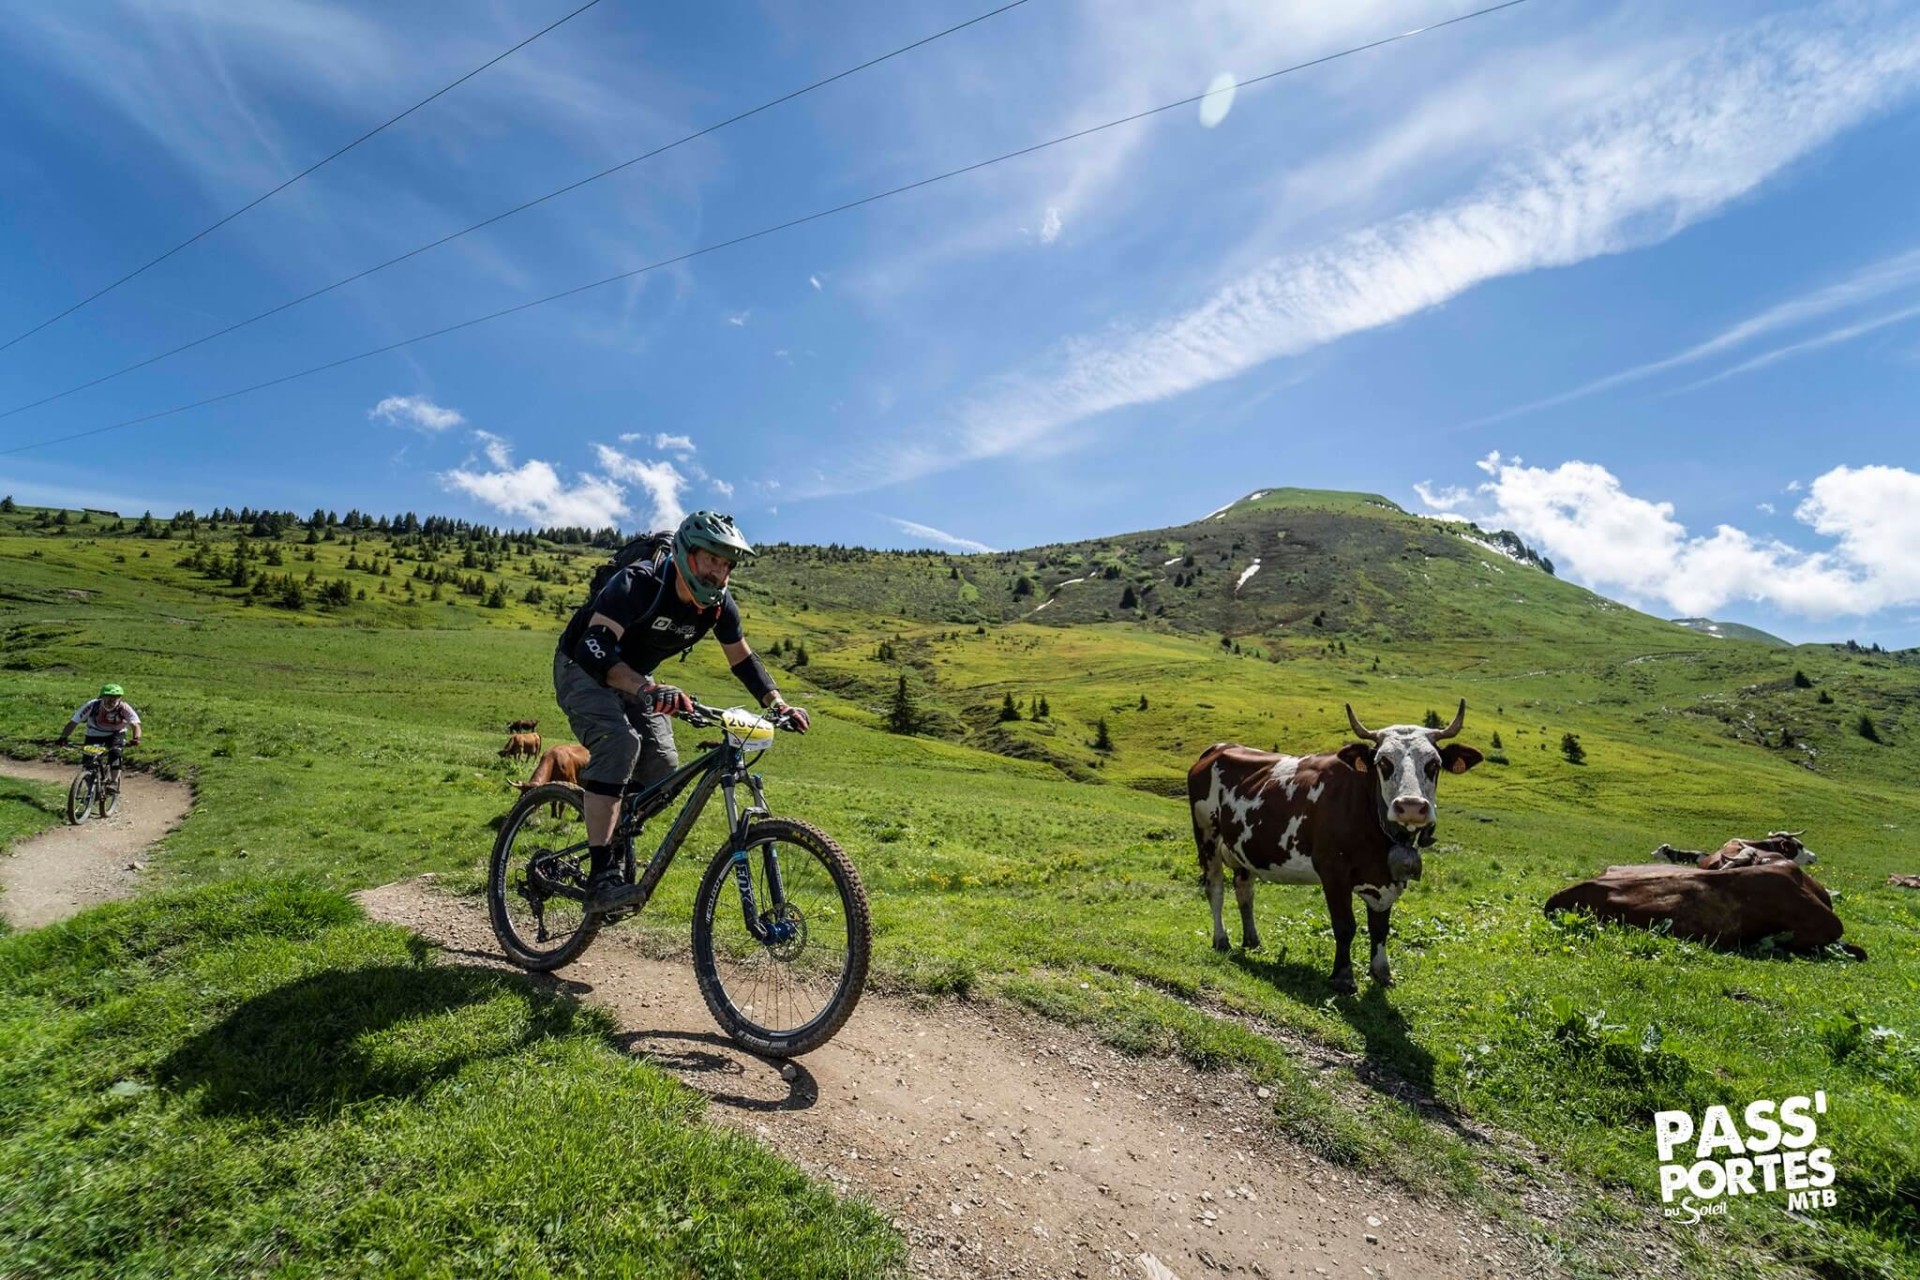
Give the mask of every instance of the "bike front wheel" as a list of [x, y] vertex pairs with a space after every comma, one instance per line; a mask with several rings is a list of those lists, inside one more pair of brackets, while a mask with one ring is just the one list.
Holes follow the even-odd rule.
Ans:
[[116, 780], [103, 780], [97, 788], [96, 810], [99, 817], [108, 819], [116, 812], [121, 796], [121, 784]]
[[67, 816], [69, 823], [77, 825], [85, 822], [91, 816], [95, 800], [96, 786], [94, 779], [90, 774], [83, 772], [75, 777], [70, 784], [67, 801]]
[[583, 803], [578, 790], [561, 784], [547, 784], [527, 790], [502, 823], [491, 857], [488, 886], [489, 911], [496, 938], [509, 960], [526, 969], [544, 972], [559, 968], [577, 957], [596, 936], [601, 918], [584, 910], [588, 858]]
[[742, 847], [722, 849], [708, 868], [696, 896], [692, 935], [695, 974], [703, 997], [722, 1030], [747, 1049], [770, 1057], [789, 1057], [812, 1051], [827, 1042], [850, 1017], [862, 993], [869, 963], [871, 923], [866, 892], [852, 863], [836, 841], [811, 824], [791, 819], [768, 819], [749, 826]]

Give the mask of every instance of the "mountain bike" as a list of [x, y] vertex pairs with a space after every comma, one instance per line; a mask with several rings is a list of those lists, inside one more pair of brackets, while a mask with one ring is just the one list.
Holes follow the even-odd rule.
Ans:
[[[742, 708], [719, 709], [695, 702], [681, 717], [696, 727], [720, 726], [721, 741], [701, 744], [703, 755], [650, 786], [623, 792], [614, 838], [615, 855], [623, 861], [628, 887], [619, 907], [605, 912], [587, 910], [588, 856], [581, 791], [563, 783], [527, 789], [503, 821], [493, 849], [488, 884], [489, 908], [495, 935], [510, 961], [531, 971], [552, 971], [578, 958], [604, 925], [637, 913], [647, 902], [717, 788], [725, 798], [728, 832], [698, 885], [692, 924], [693, 966], [701, 994], [720, 1027], [739, 1045], [767, 1057], [790, 1057], [819, 1048], [845, 1023], [860, 998], [869, 964], [871, 923], [866, 891], [852, 862], [837, 842], [810, 822], [772, 816], [760, 775], [749, 772], [747, 761], [768, 749], [782, 720]], [[647, 823], [691, 789], [655, 852], [636, 879], [634, 839]], [[752, 804], [740, 805], [740, 787], [751, 792]]]
[[120, 797], [120, 779], [108, 769], [106, 762], [107, 747], [99, 745], [84, 745], [80, 748], [82, 756], [81, 768], [70, 784], [67, 802], [67, 818], [70, 824], [82, 824], [96, 812], [100, 818], [110, 817], [117, 809]]

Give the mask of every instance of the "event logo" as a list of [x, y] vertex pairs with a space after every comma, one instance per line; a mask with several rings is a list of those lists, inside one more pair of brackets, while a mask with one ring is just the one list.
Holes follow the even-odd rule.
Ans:
[[1659, 1153], [1663, 1216], [1691, 1225], [1706, 1216], [1724, 1216], [1732, 1196], [1783, 1193], [1787, 1212], [1832, 1207], [1836, 1202], [1831, 1149], [1819, 1143], [1818, 1117], [1826, 1114], [1826, 1093], [1817, 1090], [1811, 1097], [1793, 1096], [1779, 1102], [1761, 1099], [1747, 1105], [1738, 1125], [1729, 1106], [1709, 1106], [1698, 1123], [1688, 1111], [1659, 1111], [1653, 1118]]

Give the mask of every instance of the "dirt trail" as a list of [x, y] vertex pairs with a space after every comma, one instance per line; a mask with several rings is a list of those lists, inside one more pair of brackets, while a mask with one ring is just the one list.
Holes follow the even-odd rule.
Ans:
[[[0, 857], [0, 914], [16, 928], [30, 928], [56, 922], [96, 904], [135, 894], [151, 846], [185, 818], [193, 803], [189, 786], [130, 771], [124, 773], [121, 805], [111, 819], [93, 818], [78, 827], [63, 825], [18, 843]], [[62, 785], [71, 782], [76, 766], [0, 759], [0, 774]]]
[[[1129, 1059], [1078, 1033], [1009, 1012], [866, 996], [849, 1025], [826, 1047], [799, 1060], [794, 1080], [720, 1036], [698, 993], [689, 965], [645, 959], [615, 929], [555, 979], [563, 988], [613, 1011], [623, 1031], [618, 1041], [709, 1096], [714, 1118], [743, 1129], [841, 1189], [863, 1192], [892, 1216], [911, 1244], [913, 1272], [922, 1277], [1281, 1277], [1529, 1277], [1561, 1274], [1543, 1250], [1497, 1223], [1450, 1203], [1423, 1201], [1325, 1162], [1277, 1137], [1254, 1085], [1234, 1072], [1199, 1074], [1173, 1061]], [[417, 879], [366, 891], [357, 897], [375, 918], [405, 925], [444, 947], [446, 961], [505, 967], [478, 899], [452, 897]]]

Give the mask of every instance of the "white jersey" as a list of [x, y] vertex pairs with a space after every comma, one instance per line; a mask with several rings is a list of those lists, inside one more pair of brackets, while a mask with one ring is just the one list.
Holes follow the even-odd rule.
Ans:
[[83, 705], [72, 715], [71, 724], [84, 725], [89, 735], [112, 736], [140, 723], [140, 717], [130, 702], [123, 698], [112, 708], [107, 707], [97, 697]]

